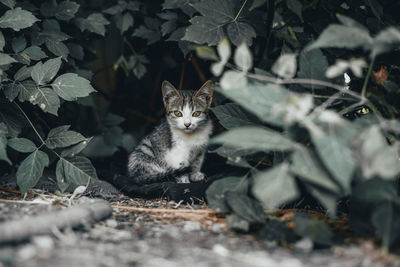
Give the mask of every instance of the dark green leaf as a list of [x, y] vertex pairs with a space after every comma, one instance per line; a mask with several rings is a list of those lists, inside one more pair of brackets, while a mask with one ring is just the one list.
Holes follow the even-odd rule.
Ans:
[[213, 138], [210, 143], [224, 144], [225, 145], [242, 149], [254, 149], [260, 151], [265, 151], [267, 152], [275, 150], [290, 150], [294, 148], [294, 143], [287, 137], [284, 134], [270, 130], [266, 128], [250, 126], [246, 126], [244, 127], [234, 128]]
[[233, 6], [229, 1], [223, 0], [210, 0], [206, 1], [200, 1], [191, 5], [204, 16], [207, 17], [216, 19], [218, 23], [225, 23], [225, 22], [233, 20], [235, 15], [233, 8]]
[[162, 36], [165, 36], [173, 31], [177, 28], [177, 21], [175, 20], [170, 20], [172, 21], [167, 21], [162, 24], [161, 26], [161, 30]]
[[86, 140], [86, 138], [79, 133], [74, 131], [66, 130], [70, 127], [65, 126], [61, 126], [51, 130], [48, 135], [47, 139], [45, 141], [47, 147], [51, 149], [58, 148], [67, 147]]
[[49, 159], [46, 153], [39, 150], [36, 150], [23, 160], [18, 168], [16, 175], [17, 177], [17, 183], [23, 195], [25, 193], [36, 185], [39, 179], [42, 175], [44, 168], [49, 165]]
[[245, 113], [239, 105], [234, 103], [227, 103], [229, 104], [221, 105], [212, 108], [212, 111], [216, 116], [218, 118], [219, 122], [224, 128], [229, 129], [241, 126], [254, 125], [254, 119], [251, 119], [249, 115]]
[[0, 51], [3, 51], [5, 45], [5, 41], [4, 36], [1, 30], [0, 32]]
[[0, 0], [1, 3], [5, 5], [11, 9], [13, 9], [15, 5], [15, 0]]
[[293, 242], [299, 239], [299, 237], [295, 234], [293, 230], [287, 227], [286, 222], [282, 222], [278, 220], [269, 220], [258, 233], [261, 237], [267, 240], [272, 241], [288, 243]]
[[252, 45], [252, 39], [256, 37], [256, 33], [253, 27], [247, 23], [243, 22], [235, 22], [237, 23], [232, 23], [228, 24], [227, 29], [227, 35], [234, 45], [238, 46], [242, 44], [242, 43], [246, 43], [248, 47]]
[[0, 98], [0, 122], [4, 122], [7, 126], [8, 132], [8, 136], [15, 137], [17, 137], [26, 123], [25, 119], [21, 113], [16, 107], [16, 106], [12, 104], [8, 101], [4, 99]]
[[98, 13], [93, 13], [86, 18], [84, 19], [78, 19], [77, 22], [79, 28], [83, 31], [87, 30], [91, 32], [96, 33], [103, 36], [105, 35], [105, 25], [107, 25], [110, 23], [102, 14]]
[[112, 15], [116, 15], [123, 12], [127, 7], [127, 3], [124, 1], [118, 1], [118, 4], [104, 10], [103, 9], [103, 13], [104, 13]]
[[225, 35], [222, 26], [216, 21], [212, 18], [207, 17], [196, 16], [189, 21], [193, 24], [186, 28], [185, 36], [181, 39], [188, 41], [200, 44], [204, 44], [205, 43], [211, 46], [216, 45], [220, 42]]
[[57, 113], [60, 106], [60, 102], [59, 98], [55, 92], [51, 88], [45, 87], [36, 87], [36, 91], [32, 93], [32, 94], [29, 100], [32, 104], [36, 104], [37, 105], [45, 112], [47, 112], [57, 116]]
[[47, 57], [45, 53], [44, 53], [40, 47], [36, 46], [32, 46], [27, 48], [22, 52], [25, 53], [30, 59], [35, 60], [40, 60]]
[[15, 150], [19, 152], [28, 153], [35, 151], [37, 148], [35, 144], [30, 140], [25, 138], [11, 138], [13, 139], [9, 139], [7, 145]]
[[286, 0], [287, 7], [293, 12], [303, 21], [302, 12], [302, 3], [297, 0]]
[[330, 47], [341, 48], [346, 48], [350, 49], [360, 47], [362, 47], [366, 50], [370, 50], [372, 45], [372, 39], [368, 32], [358, 27], [350, 27], [342, 25], [335, 24], [331, 24], [326, 28], [324, 30], [315, 42], [314, 42], [306, 48], [309, 50], [319, 48], [326, 48]]
[[40, 11], [42, 15], [46, 17], [50, 17], [54, 15], [57, 7], [57, 3], [54, 1], [47, 1], [43, 3], [42, 3], [40, 7]]
[[61, 163], [57, 163], [57, 170], [56, 172], [57, 180], [62, 182], [62, 185], [69, 184], [71, 183], [77, 185], [84, 185], [88, 183], [88, 181], [92, 181], [97, 178], [96, 170], [91, 163], [89, 159], [79, 156], [69, 158], [60, 158]]
[[55, 10], [55, 17], [60, 20], [64, 20], [67, 21], [73, 18], [78, 10], [80, 6], [80, 5], [75, 2], [71, 1], [64, 1], [60, 3]]
[[400, 200], [396, 203], [391, 202], [387, 201], [383, 203], [376, 207], [372, 215], [371, 221], [376, 229], [376, 235], [382, 239], [383, 246], [388, 249], [394, 244], [400, 240], [400, 214], [399, 216], [400, 208]]
[[36, 92], [36, 87], [35, 83], [31, 80], [27, 80], [20, 83], [19, 84], [19, 93], [18, 97], [19, 101], [23, 102], [24, 101], [28, 101], [32, 100], [33, 102], [33, 96]]
[[225, 197], [224, 193], [230, 190], [234, 190], [245, 178], [239, 177], [225, 177], [227, 178], [220, 179], [213, 182], [208, 188], [206, 192], [206, 196], [208, 204], [210, 208], [219, 212], [227, 212], [231, 211], [230, 207], [226, 205]]
[[38, 20], [31, 12], [24, 10], [23, 10], [19, 7], [17, 7], [17, 8], [6, 11], [4, 15], [0, 18], [0, 28], [11, 28], [16, 31], [32, 26]]
[[[2, 122], [0, 122], [0, 159], [1, 161], [5, 161], [9, 164], [11, 165], [12, 163], [8, 157], [7, 154], [6, 150], [7, 140], [6, 135], [8, 134], [8, 130], [6, 124]], [[1, 116], [1, 112], [0, 114]]]
[[67, 60], [69, 52], [69, 51], [67, 47], [64, 43], [58, 41], [50, 40], [52, 39], [47, 39], [45, 42], [46, 46], [50, 52], [52, 52], [54, 55], [62, 57], [66, 62]]
[[78, 44], [72, 43], [68, 43], [65, 45], [67, 45], [69, 52], [71, 56], [72, 57], [79, 60], [83, 60], [84, 56], [84, 51], [82, 46]]
[[31, 72], [33, 67], [22, 66], [15, 74], [14, 76], [14, 80], [18, 81], [22, 81], [30, 77], [31, 77]]
[[45, 62], [46, 63], [39, 62], [34, 66], [31, 72], [31, 75], [32, 79], [37, 83], [35, 84], [41, 85], [45, 84], [53, 79], [57, 73], [61, 65], [61, 57], [51, 59]]
[[76, 144], [71, 146], [71, 147], [66, 148], [61, 152], [61, 156], [64, 157], [72, 157], [78, 154], [85, 148], [86, 148], [87, 144], [91, 141], [92, 138], [90, 138]]
[[84, 97], [95, 91], [91, 85], [89, 81], [73, 73], [66, 73], [56, 78], [56, 79], [51, 85], [54, 90], [59, 96], [65, 100], [69, 101], [73, 101], [80, 97]]
[[240, 193], [232, 191], [225, 192], [225, 200], [227, 204], [233, 212], [243, 218], [251, 224], [261, 224], [265, 223], [266, 219], [263, 208], [260, 203], [256, 200], [251, 198], [245, 193]]
[[60, 159], [57, 163], [56, 168], [56, 174], [57, 184], [62, 193], [63, 192], [72, 184], [72, 181], [68, 180], [67, 179], [64, 171], [64, 167], [63, 160]]
[[297, 212], [294, 217], [294, 224], [295, 226], [294, 230], [297, 234], [303, 237], [308, 237], [314, 242], [320, 244], [324, 244], [328, 245], [332, 243], [333, 234], [331, 230], [327, 224], [323, 221], [316, 219], [314, 219], [311, 215], [303, 213]]
[[21, 37], [14, 38], [12, 41], [12, 48], [15, 53], [18, 53], [25, 49], [27, 44], [26, 40], [24, 36], [19, 36]]
[[[319, 48], [308, 52], [304, 51], [300, 54], [299, 59], [299, 68], [298, 77], [302, 78], [320, 80], [326, 80], [325, 76], [325, 72], [328, 67], [328, 62], [326, 58]], [[307, 84], [302, 85], [311, 88], [323, 88], [319, 86]]]
[[116, 126], [122, 123], [122, 122], [126, 120], [122, 117], [118, 115], [114, 114], [110, 112], [109, 111], [102, 121], [105, 127], [106, 126], [110, 127], [111, 126]]
[[299, 193], [293, 176], [289, 172], [289, 166], [286, 162], [269, 170], [257, 173], [253, 176], [254, 180], [252, 191], [254, 196], [263, 203], [266, 208], [270, 209], [274, 209], [285, 203], [298, 197]]
[[95, 136], [87, 146], [82, 152], [85, 155], [92, 158], [105, 157], [107, 157], [112, 155], [119, 149], [115, 146], [113, 146], [106, 143], [103, 137], [104, 136]]
[[0, 66], [5, 65], [12, 63], [18, 62], [15, 59], [7, 54], [3, 53], [0, 53]]
[[143, 25], [140, 25], [133, 33], [132, 35], [138, 37], [142, 38], [147, 40], [147, 44], [151, 44], [156, 42], [160, 40], [161, 39], [161, 35], [159, 31], [150, 29], [147, 27]]
[[120, 30], [121, 34], [122, 34], [126, 31], [131, 27], [132, 27], [134, 22], [133, 18], [131, 14], [127, 12], [123, 16], [119, 16], [121, 15], [116, 16], [116, 25], [119, 30]]
[[250, 224], [247, 220], [240, 216], [236, 214], [231, 214], [226, 217], [226, 223], [229, 228], [230, 229], [241, 232], [249, 232], [250, 228]]
[[308, 149], [304, 147], [297, 147], [292, 156], [292, 163], [290, 167], [290, 171], [296, 175], [300, 176], [301, 179], [305, 181], [313, 184], [335, 193], [339, 193], [340, 189], [337, 184], [332, 181], [328, 175], [320, 166], [318, 162]]

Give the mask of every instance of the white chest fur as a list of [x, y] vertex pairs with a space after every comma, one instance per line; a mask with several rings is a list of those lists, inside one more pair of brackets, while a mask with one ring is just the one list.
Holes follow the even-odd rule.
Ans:
[[185, 167], [189, 166], [191, 159], [192, 152], [198, 149], [203, 146], [207, 145], [209, 140], [209, 136], [212, 130], [212, 126], [210, 122], [209, 124], [199, 131], [189, 135], [179, 130], [173, 130], [172, 133], [173, 144], [170, 150], [166, 153], [165, 157], [165, 161], [170, 168], [176, 169], [181, 167]]

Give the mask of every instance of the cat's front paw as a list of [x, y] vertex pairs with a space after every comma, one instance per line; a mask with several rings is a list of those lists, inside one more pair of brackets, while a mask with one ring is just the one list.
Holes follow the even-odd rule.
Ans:
[[201, 181], [205, 179], [205, 177], [204, 173], [200, 172], [196, 172], [196, 173], [190, 175], [190, 181], [195, 182]]
[[189, 176], [187, 175], [182, 175], [184, 176], [177, 177], [176, 180], [177, 183], [190, 183], [189, 178]]

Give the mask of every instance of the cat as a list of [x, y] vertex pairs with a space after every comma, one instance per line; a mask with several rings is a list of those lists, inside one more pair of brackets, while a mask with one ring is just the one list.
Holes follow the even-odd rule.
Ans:
[[212, 133], [212, 123], [208, 115], [213, 95], [213, 83], [209, 80], [202, 85], [200, 89], [196, 91], [186, 90], [177, 90], [169, 81], [164, 81], [161, 86], [163, 98], [163, 102], [166, 110], [166, 119], [141, 141], [130, 155], [128, 163], [128, 175], [137, 184], [147, 184], [168, 181], [174, 181], [178, 183], [188, 183], [201, 181], [205, 179], [205, 175], [200, 171], [208, 144], [210, 134]]

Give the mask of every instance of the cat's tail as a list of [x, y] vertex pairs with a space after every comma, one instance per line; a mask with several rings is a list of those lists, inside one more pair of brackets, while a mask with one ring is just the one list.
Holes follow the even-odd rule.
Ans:
[[184, 168], [174, 169], [166, 172], [155, 174], [151, 174], [131, 175], [132, 182], [133, 182], [139, 185], [155, 183], [166, 182], [171, 181], [175, 181], [177, 177], [179, 177], [183, 175], [188, 174], [191, 172], [191, 167], [182, 167]]

